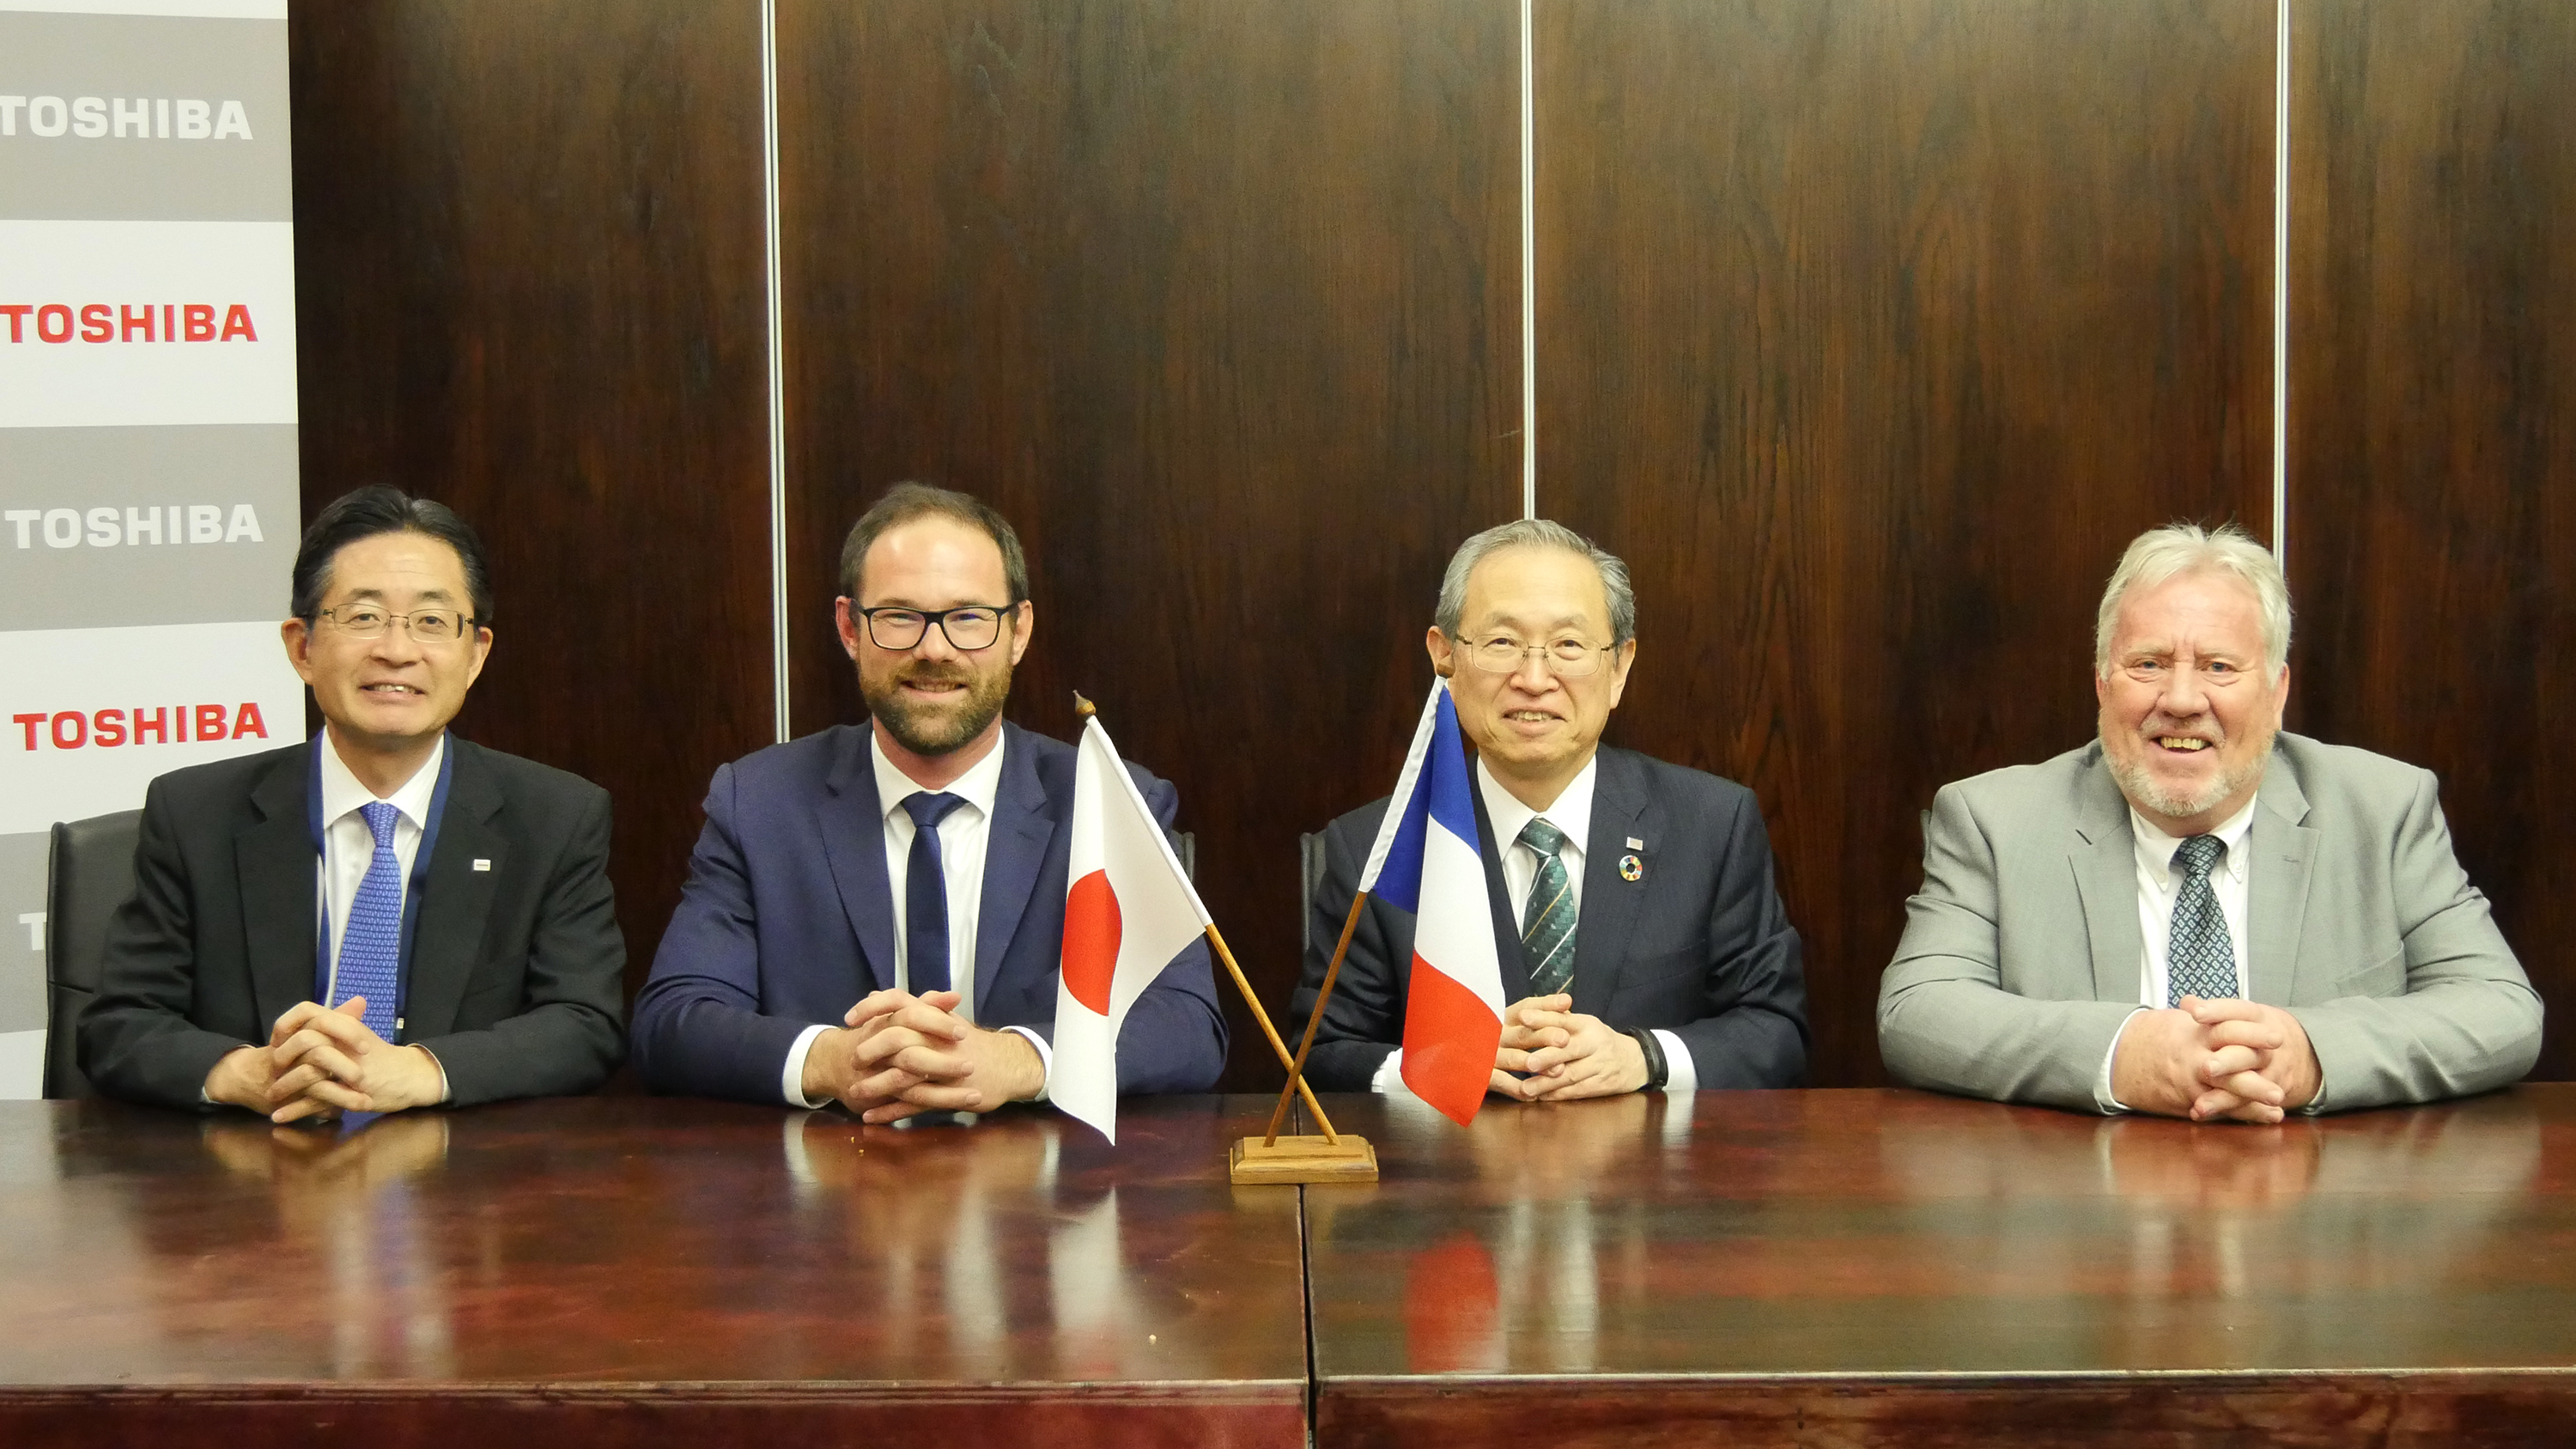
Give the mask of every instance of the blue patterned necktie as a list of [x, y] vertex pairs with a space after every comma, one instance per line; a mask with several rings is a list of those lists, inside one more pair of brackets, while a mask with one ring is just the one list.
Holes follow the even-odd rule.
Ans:
[[2184, 995], [2208, 1000], [2238, 997], [2239, 991], [2230, 931], [2209, 879], [2212, 869], [2225, 853], [2225, 844], [2213, 835], [2199, 835], [2182, 839], [2172, 861], [2184, 874], [2171, 921], [2169, 937], [2168, 1006], [2178, 1006]]
[[906, 900], [906, 973], [909, 990], [915, 995], [951, 988], [949, 930], [943, 860], [938, 824], [965, 800], [948, 793], [917, 792], [900, 802], [916, 828], [908, 857]]
[[1568, 837], [1546, 820], [1533, 817], [1516, 837], [1516, 843], [1533, 851], [1539, 863], [1527, 901], [1521, 930], [1534, 995], [1545, 996], [1567, 991], [1574, 966], [1574, 940], [1578, 911], [1561, 851]]
[[349, 909], [334, 976], [334, 1007], [357, 995], [367, 999], [362, 1022], [379, 1037], [389, 1042], [395, 1040], [403, 889], [400, 866], [392, 845], [398, 809], [389, 802], [373, 801], [360, 808], [374, 841], [372, 858]]

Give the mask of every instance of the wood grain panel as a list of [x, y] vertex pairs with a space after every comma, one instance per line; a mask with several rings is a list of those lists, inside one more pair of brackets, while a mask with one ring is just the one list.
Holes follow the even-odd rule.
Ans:
[[2576, 772], [2567, 751], [2576, 683], [2576, 254], [2567, 226], [2576, 209], [2576, 117], [2567, 109], [2567, 79], [2576, 73], [2576, 9], [2550, 0], [2444, 0], [2396, 7], [2316, 0], [2295, 11], [2289, 559], [2301, 633], [2291, 710], [2296, 727], [2435, 770], [2458, 852], [2550, 1009], [2538, 1077], [2576, 1075], [2576, 900], [2566, 885], [2576, 874]]
[[1806, 937], [1817, 1085], [1878, 1083], [1874, 998], [1921, 870], [1917, 817], [1942, 782], [2077, 747], [2093, 734], [2089, 631], [2102, 582], [2135, 532], [2180, 517], [2268, 527], [2273, 15], [2266, 0], [2149, 0], [2111, 6], [2004, 0], [1779, 5], [1757, 0], [1538, 0], [1539, 507], [1630, 560], [1640, 596], [1640, 663], [1611, 731], [1614, 741], [1750, 783], [1764, 800], [1791, 918]]
[[[1230, 0], [939, 0], [863, 7], [792, 0], [780, 6], [795, 717], [799, 732], [860, 716], [855, 681], [829, 626], [839, 538], [885, 485], [915, 476], [980, 493], [1013, 518], [1031, 557], [1038, 629], [1010, 705], [1022, 725], [1067, 739], [1075, 687], [1096, 700], [1123, 753], [1177, 783], [1207, 903], [1276, 1013], [1298, 973], [1297, 834], [1389, 789], [1430, 675], [1421, 646], [1445, 556], [1466, 533], [1519, 513], [1516, 19], [1503, 0], [1349, 0], [1338, 4], [1246, 5]], [[1275, 1083], [1279, 1073], [1231, 992], [1234, 1084]]]
[[482, 742], [587, 775], [615, 796], [614, 877], [632, 985], [640, 983], [682, 880], [705, 780], [714, 766], [772, 735], [758, 5], [664, 0], [607, 7], [523, 0], [411, 0], [372, 6], [296, 3], [292, 15], [303, 490], [306, 514], [359, 482], [384, 481], [448, 502], [477, 527], [493, 554], [498, 621], [494, 654], [457, 727]]

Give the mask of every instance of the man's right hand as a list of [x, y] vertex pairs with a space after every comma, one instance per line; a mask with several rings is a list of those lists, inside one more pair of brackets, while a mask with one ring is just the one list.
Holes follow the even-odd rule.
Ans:
[[2243, 1044], [2217, 1045], [2190, 1009], [2170, 1008], [2138, 1011], [2125, 1024], [2114, 1052], [2112, 1067], [2112, 1097], [2131, 1111], [2203, 1121], [2220, 1118], [2267, 1124], [2283, 1121], [2285, 1094], [2280, 1085], [2261, 1074], [2269, 1063], [2268, 1054]]
[[245, 1108], [265, 1115], [273, 1110], [273, 1086], [275, 1077], [270, 1048], [245, 1045], [227, 1053], [211, 1069], [203, 1085], [204, 1094], [212, 1102]]
[[[803, 1066], [801, 1085], [806, 1100], [821, 1103], [836, 1099], [858, 1114], [898, 1101], [905, 1090], [924, 1079], [857, 1060], [860, 1048], [882, 1031], [899, 1028], [944, 1036], [965, 1031], [965, 1024], [948, 1015], [963, 998], [955, 991], [927, 992], [918, 997], [899, 991], [880, 991], [859, 1002], [845, 1018], [856, 1025], [825, 1029], [812, 1040]], [[928, 1011], [906, 1011], [913, 1006], [927, 1007]]]

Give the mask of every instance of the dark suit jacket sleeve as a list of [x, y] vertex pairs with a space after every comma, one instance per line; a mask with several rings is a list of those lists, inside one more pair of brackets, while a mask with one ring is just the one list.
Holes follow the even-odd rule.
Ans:
[[218, 1060], [233, 1049], [255, 1043], [197, 1027], [191, 1019], [197, 963], [194, 945], [198, 888], [180, 839], [177, 807], [166, 779], [154, 781], [147, 793], [136, 856], [137, 890], [114, 915], [108, 930], [98, 991], [77, 1025], [81, 1065], [99, 1091], [114, 1098], [176, 1106], [199, 1106], [204, 1082]]
[[[1132, 1004], [1119, 1032], [1118, 1061], [1119, 1089], [1122, 1095], [1205, 1092], [1214, 1086], [1225, 1065], [1228, 1035], [1213, 981], [1210, 949], [1203, 935], [1180, 953]], [[1169, 836], [1177, 813], [1177, 788], [1130, 765], [1158, 824]], [[1052, 1019], [1030, 1027], [1052, 1041]], [[1062, 902], [1056, 902], [1060, 922]]]
[[1669, 1029], [1689, 1047], [1699, 1088], [1776, 1088], [1800, 1086], [1806, 1073], [1807, 1032], [1801, 944], [1775, 888], [1772, 854], [1758, 804], [1749, 791], [1741, 794], [1718, 867], [1709, 910], [1708, 939], [1713, 958], [1705, 979], [1705, 1016]]
[[783, 1103], [780, 1085], [786, 1056], [809, 1022], [761, 1014], [757, 921], [745, 858], [737, 832], [733, 766], [717, 769], [705, 803], [706, 823], [694, 849], [682, 899], [661, 942], [652, 971], [635, 1005], [634, 1052], [640, 1076], [655, 1092], [716, 1097], [767, 1104]]
[[[1371, 899], [1362, 909], [1308, 1062], [1308, 1082], [1320, 1091], [1367, 1091], [1389, 1054], [1399, 1049], [1413, 945], [1402, 914]], [[1290, 1023], [1301, 1036], [1311, 1014], [1385, 807], [1384, 803], [1336, 819], [1325, 831], [1325, 868], [1315, 895], [1309, 902], [1309, 943], [1300, 984], [1291, 1001]]]
[[532, 790], [515, 805], [572, 819], [538, 903], [529, 937], [517, 1011], [486, 1026], [419, 1041], [445, 1070], [452, 1105], [590, 1092], [603, 1082], [621, 1057], [625, 950], [607, 871], [611, 834], [611, 800], [606, 791], [584, 782], [566, 799], [550, 789]]

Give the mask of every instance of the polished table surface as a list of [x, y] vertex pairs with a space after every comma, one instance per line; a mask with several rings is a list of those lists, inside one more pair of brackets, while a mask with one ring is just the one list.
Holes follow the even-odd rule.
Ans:
[[1337, 1125], [1375, 1142], [1382, 1181], [1307, 1192], [1319, 1443], [1639, 1443], [1686, 1426], [1736, 1442], [1965, 1443], [2012, 1432], [2057, 1441], [2178, 1443], [2318, 1432], [2325, 1440], [2576, 1443], [2576, 1086], [2550, 1084], [2429, 1108], [2299, 1120], [2274, 1129], [2088, 1117], [1897, 1091], [1717, 1092], [1540, 1107], [1493, 1104], [1464, 1132], [1412, 1101], [1326, 1099]]
[[733, 1437], [746, 1410], [768, 1417], [762, 1435], [892, 1438], [931, 1432], [1066, 1442], [1302, 1444], [1306, 1374], [1297, 1193], [1230, 1187], [1225, 1145], [1265, 1119], [1269, 1098], [1126, 1102], [1118, 1146], [1045, 1109], [1012, 1109], [970, 1127], [866, 1128], [843, 1116], [672, 1100], [595, 1097], [383, 1118], [355, 1130], [274, 1129], [242, 1114], [203, 1117], [98, 1103], [0, 1103], [0, 1442], [31, 1442], [109, 1413], [198, 1433], [227, 1422], [251, 1440], [395, 1425], [429, 1443], [543, 1410], [558, 1441], [637, 1442]]

